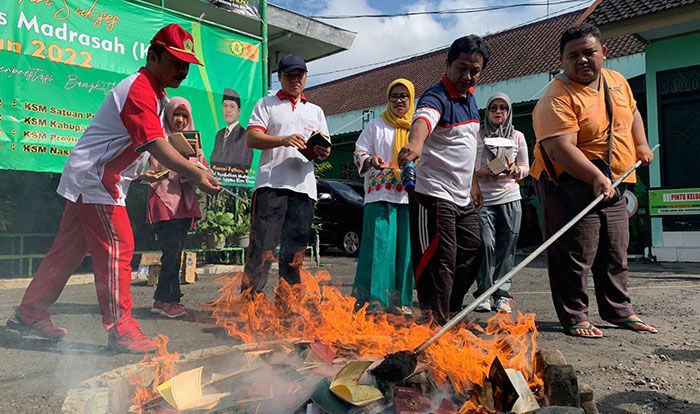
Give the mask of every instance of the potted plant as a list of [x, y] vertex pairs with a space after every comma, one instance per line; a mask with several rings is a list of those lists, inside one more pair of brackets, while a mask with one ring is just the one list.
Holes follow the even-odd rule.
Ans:
[[246, 248], [249, 246], [249, 239], [250, 227], [249, 222], [242, 222], [234, 225], [233, 233], [231, 239], [234, 246]]
[[246, 191], [239, 191], [234, 203], [233, 209], [234, 219], [234, 229], [232, 237], [230, 239], [232, 245], [245, 248], [249, 247], [249, 240], [251, 217], [251, 200], [250, 193]]
[[227, 237], [233, 235], [234, 231], [234, 214], [229, 212], [221, 211], [208, 210], [202, 219], [199, 221], [197, 226], [198, 232], [204, 235], [206, 244], [208, 248], [222, 248], [225, 246]]

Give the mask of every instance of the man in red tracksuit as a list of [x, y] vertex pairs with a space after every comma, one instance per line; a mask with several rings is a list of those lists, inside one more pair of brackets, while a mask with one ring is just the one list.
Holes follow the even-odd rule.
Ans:
[[58, 234], [26, 291], [19, 307], [7, 322], [7, 328], [56, 340], [62, 339], [68, 331], [53, 324], [48, 309], [59, 297], [69, 278], [88, 252], [92, 255], [96, 289], [104, 327], [108, 332], [108, 347], [119, 352], [144, 353], [153, 349], [153, 342], [142, 333], [138, 323], [131, 315], [132, 301], [130, 292], [131, 269], [134, 247], [133, 235], [125, 204], [128, 187], [144, 168], [150, 154], [165, 166], [187, 178], [205, 192], [214, 194], [220, 191], [220, 186], [210, 173], [201, 170], [181, 155], [167, 142], [161, 121], [161, 114], [167, 102], [165, 87], [177, 88], [187, 75], [190, 63], [201, 64], [194, 54], [192, 36], [176, 23], [161, 29], [152, 40], [148, 52], [146, 66], [119, 83], [106, 97], [91, 123], [72, 151], [66, 163], [57, 192], [67, 200]]

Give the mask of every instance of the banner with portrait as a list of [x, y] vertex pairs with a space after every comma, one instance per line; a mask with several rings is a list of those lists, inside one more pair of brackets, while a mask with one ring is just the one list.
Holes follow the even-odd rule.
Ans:
[[[195, 52], [205, 66], [191, 65], [188, 77], [178, 89], [167, 89], [168, 97], [182, 96], [191, 103], [193, 120], [201, 135], [201, 144], [207, 159], [214, 149], [217, 134], [230, 125], [223, 115], [224, 90], [228, 88], [236, 91], [241, 101], [236, 121], [244, 129], [253, 106], [262, 94], [262, 78], [260, 41], [193, 20], [160, 8], [136, 1], [78, 0], [8, 0], [0, 5], [0, 136], [0, 169], [48, 172], [62, 172], [65, 161], [107, 94], [116, 84], [145, 65], [149, 41], [159, 29], [170, 23], [178, 23], [193, 35]], [[223, 170], [217, 173], [225, 185], [251, 187], [254, 183], [259, 155], [257, 150], [251, 155], [249, 164]]]

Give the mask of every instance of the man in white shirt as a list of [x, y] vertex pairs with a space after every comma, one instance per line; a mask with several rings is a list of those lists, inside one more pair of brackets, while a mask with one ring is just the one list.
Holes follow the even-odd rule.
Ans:
[[[253, 209], [251, 221], [251, 242], [245, 267], [245, 276], [241, 290], [252, 289], [253, 293], [262, 291], [267, 281], [273, 250], [281, 243], [279, 258], [279, 275], [290, 284], [299, 283], [299, 268], [302, 264], [314, 213], [314, 207], [317, 196], [314, 162], [300, 152], [306, 149], [306, 141], [315, 130], [328, 135], [326, 120], [321, 108], [307, 101], [303, 93], [307, 77], [307, 67], [302, 57], [293, 54], [285, 57], [279, 62], [278, 75], [282, 88], [274, 95], [261, 98], [256, 104], [248, 125], [248, 146], [262, 150], [253, 200]], [[313, 156], [325, 160], [330, 154], [330, 149], [317, 145], [310, 149]]]
[[479, 130], [479, 115], [473, 90], [489, 60], [489, 49], [479, 36], [469, 35], [455, 40], [448, 51], [445, 72], [441, 81], [428, 88], [420, 97], [412, 124], [408, 144], [399, 151], [399, 165], [416, 160], [416, 176], [415, 191], [410, 200], [412, 256], [418, 300], [422, 310], [429, 311], [438, 324], [445, 324], [452, 315], [460, 311], [464, 297], [477, 276], [483, 256], [479, 216], [477, 211], [481, 203], [481, 195], [473, 175]]

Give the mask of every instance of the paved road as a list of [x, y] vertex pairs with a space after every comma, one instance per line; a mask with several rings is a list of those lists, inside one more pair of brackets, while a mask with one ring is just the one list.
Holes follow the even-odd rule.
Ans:
[[[559, 348], [578, 371], [580, 380], [593, 386], [601, 413], [700, 413], [700, 333], [698, 319], [700, 304], [700, 265], [682, 264], [632, 264], [631, 293], [638, 312], [662, 332], [658, 335], [643, 335], [610, 327], [603, 330], [607, 338], [600, 340], [584, 340], [561, 335], [551, 304], [544, 260], [538, 259], [517, 276], [511, 288], [520, 310], [537, 313], [540, 346]], [[0, 328], [0, 413], [51, 413], [59, 411], [67, 390], [78, 386], [81, 381], [122, 365], [139, 362], [140, 356], [114, 354], [106, 349], [106, 333], [101, 329], [93, 284], [69, 285], [53, 309], [55, 322], [71, 330], [63, 343], [55, 345], [39, 340], [20, 339], [15, 335]], [[216, 335], [210, 326], [197, 322], [197, 312], [202, 303], [217, 298], [216, 276], [208, 275], [200, 278], [195, 284], [183, 286], [183, 303], [195, 312], [185, 320], [166, 320], [149, 313], [153, 288], [142, 284], [133, 285], [134, 313], [147, 334], [163, 333], [171, 338], [170, 350], [185, 353], [196, 349], [229, 344], [230, 340]], [[346, 292], [350, 290], [355, 268], [354, 258], [324, 257], [321, 265]], [[0, 322], [7, 319], [21, 298], [24, 289], [2, 289], [0, 293]], [[594, 323], [600, 322], [593, 304], [592, 319]], [[478, 313], [475, 320], [482, 321], [488, 316]]]

